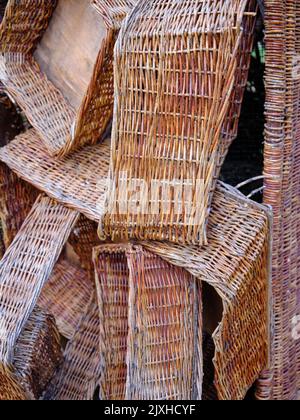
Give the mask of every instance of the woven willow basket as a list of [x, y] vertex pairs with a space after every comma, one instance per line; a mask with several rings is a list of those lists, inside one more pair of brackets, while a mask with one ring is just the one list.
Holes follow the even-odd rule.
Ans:
[[128, 245], [103, 245], [95, 249], [94, 255], [100, 311], [101, 335], [100, 339], [102, 372], [100, 386], [100, 399], [150, 400], [179, 399], [201, 399], [202, 389], [202, 326], [201, 289], [192, 276], [182, 269], [174, 267], [141, 248]]
[[78, 325], [82, 316], [86, 310], [94, 291], [94, 285], [90, 280], [87, 273], [82, 269], [73, 265], [68, 261], [63, 259], [57, 263], [49, 280], [45, 285], [38, 300], [38, 305], [45, 311], [54, 316], [59, 331], [65, 338], [70, 339], [74, 336]]
[[100, 364], [99, 335], [100, 328], [99, 313], [99, 309], [95, 293], [90, 302], [77, 327], [75, 334], [68, 344], [64, 353], [64, 359], [60, 368], [51, 383], [45, 396], [46, 400], [92, 400], [99, 382], [100, 374]]
[[184, 268], [198, 279], [212, 286], [223, 301], [223, 316], [220, 324], [213, 335], [215, 350], [214, 362], [215, 370], [215, 382], [219, 399], [224, 400], [243, 399], [262, 371], [269, 364], [270, 336], [270, 325], [271, 321], [270, 310], [271, 295], [270, 290], [270, 240], [271, 218], [268, 209], [246, 198], [236, 190], [230, 187], [219, 183], [213, 200], [208, 229], [208, 245], [204, 247], [178, 245], [166, 242], [142, 242], [144, 247], [174, 265]]
[[[112, 143], [111, 182], [107, 198], [107, 213], [100, 227], [106, 235], [116, 240], [132, 238], [166, 240], [184, 243], [207, 244], [206, 230], [210, 204], [217, 176], [230, 142], [235, 136], [242, 97], [248, 70], [256, 9], [253, 2], [230, 0], [220, 1], [208, 0], [197, 2], [190, 0], [179, 1], [141, 0], [123, 26], [115, 50], [115, 77], [116, 93]], [[243, 20], [246, 25], [245, 34], [242, 29]]]
[[107, 185], [107, 177], [109, 169], [110, 149], [110, 141], [106, 139], [105, 143], [85, 147], [81, 150], [75, 152], [71, 155], [58, 160], [50, 157], [40, 146], [41, 142], [40, 138], [35, 130], [30, 130], [25, 133], [18, 136], [8, 145], [0, 149], [0, 160], [7, 164], [19, 177], [33, 185], [39, 190], [43, 191], [49, 196], [61, 203], [80, 212], [90, 219], [98, 222], [104, 210], [104, 198]]
[[[0, 79], [9, 95], [18, 103], [41, 138], [47, 151], [53, 156], [62, 156], [87, 143], [95, 143], [100, 139], [112, 117], [113, 105], [113, 49], [118, 31], [112, 27], [104, 25], [112, 21], [106, 17], [112, 16], [109, 2], [98, 0], [41, 0], [37, 2], [30, 0], [9, 0], [0, 30], [1, 59], [0, 68]], [[105, 22], [99, 11], [105, 13]]]
[[5, 368], [0, 362], [0, 401], [24, 401], [30, 399], [30, 398], [23, 389], [22, 389], [14, 375], [8, 368]]
[[6, 250], [13, 240], [31, 209], [39, 193], [29, 184], [20, 179], [4, 164], [0, 163], [0, 216], [2, 228], [4, 245], [5, 245]]
[[14, 353], [13, 365], [18, 381], [22, 387], [30, 395], [35, 399], [39, 399], [42, 395], [50, 381], [54, 375], [62, 359], [62, 352], [60, 342], [60, 338], [54, 318], [48, 315], [36, 306], [27, 322], [20, 336], [17, 341]]
[[79, 217], [79, 213], [68, 209], [46, 197], [40, 195], [21, 228], [0, 262], [0, 327], [1, 331], [0, 348], [0, 363], [11, 364], [16, 342], [30, 315], [35, 306], [45, 282], [48, 280], [66, 242]]

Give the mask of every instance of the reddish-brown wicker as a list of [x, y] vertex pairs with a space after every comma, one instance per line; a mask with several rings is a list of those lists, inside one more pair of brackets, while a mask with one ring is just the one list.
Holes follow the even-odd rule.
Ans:
[[53, 379], [45, 396], [45, 399], [52, 400], [92, 400], [99, 382], [100, 372], [99, 330], [100, 332], [99, 311], [95, 293], [88, 306], [77, 327], [77, 330], [74, 336], [67, 345], [64, 355], [64, 360], [61, 367]]
[[0, 363], [0, 401], [24, 401], [29, 399], [29, 396], [25, 392], [20, 386], [17, 380], [11, 370], [5, 367]]
[[218, 397], [222, 400], [243, 399], [249, 389], [258, 378], [261, 372], [268, 364], [269, 343], [270, 339], [269, 292], [270, 275], [269, 271], [270, 225], [270, 215], [266, 208], [245, 198], [241, 193], [231, 187], [219, 184], [214, 196], [208, 231], [208, 245], [204, 247], [178, 245], [166, 242], [142, 242], [144, 246], [170, 263], [184, 268], [200, 280], [206, 282], [216, 290], [222, 300], [224, 309], [222, 321], [213, 335], [216, 350], [214, 359], [215, 373], [215, 383], [218, 393]]
[[77, 327], [82, 316], [86, 311], [94, 290], [94, 285], [90, 280], [86, 271], [73, 265], [66, 260], [62, 260], [57, 263], [49, 280], [44, 287], [37, 304], [46, 312], [53, 315], [56, 321], [60, 333], [65, 337], [70, 339], [74, 336]]
[[24, 390], [35, 399], [40, 399], [47, 386], [54, 375], [62, 359], [62, 351], [60, 343], [60, 338], [54, 318], [41, 310], [40, 308], [36, 307], [29, 318], [17, 341], [14, 351], [13, 365], [17, 379]]
[[104, 197], [106, 189], [110, 155], [110, 142], [108, 138], [104, 143], [91, 146], [87, 146], [81, 150], [75, 152], [71, 155], [58, 160], [51, 158], [47, 154], [40, 146], [41, 142], [40, 138], [35, 130], [28, 130], [27, 132], [18, 136], [6, 146], [0, 149], [0, 160], [4, 162], [20, 177], [59, 202], [82, 213], [88, 218], [98, 222], [103, 212], [104, 204]]
[[[108, 194], [107, 213], [100, 228], [112, 239], [166, 239], [176, 242], [205, 244], [207, 221], [212, 194], [221, 164], [230, 142], [235, 135], [242, 97], [248, 70], [256, 5], [251, 1], [195, 2], [191, 0], [178, 1], [141, 0], [122, 29], [115, 50], [115, 79], [116, 93], [112, 148], [111, 187]], [[188, 198], [182, 191], [178, 198], [175, 192], [170, 198], [159, 190], [153, 200], [153, 190], [149, 199], [143, 197], [137, 213], [136, 195], [126, 196], [126, 191], [134, 179], [135, 185], [141, 181], [150, 189], [154, 181], [180, 185], [187, 190], [189, 184], [191, 194]], [[240, 29], [244, 16], [247, 29], [243, 40], [243, 33]], [[191, 214], [185, 214], [187, 201], [192, 209]], [[236, 81], [237, 91], [232, 93]], [[248, 6], [252, 10], [245, 15]]]
[[5, 248], [7, 249], [13, 240], [31, 209], [38, 195], [38, 191], [34, 189], [31, 185], [21, 180], [4, 164], [0, 163], [0, 218], [2, 226], [3, 237]]
[[300, 44], [300, 6], [299, 1], [289, 0], [265, 0], [266, 50], [266, 119], [265, 142], [265, 191], [264, 198], [265, 202], [273, 207], [274, 217], [273, 241], [273, 306], [275, 319], [273, 345], [272, 369], [264, 373], [258, 385], [257, 398], [264, 400], [293, 400], [297, 398], [298, 385], [297, 380], [300, 375], [300, 354], [299, 343], [293, 334], [294, 322], [300, 314], [300, 300], [297, 307], [297, 296], [300, 286], [300, 225], [299, 221], [300, 205], [299, 195], [300, 185], [299, 159], [300, 153], [300, 128], [299, 124], [300, 118], [299, 100], [300, 96], [299, 62]]
[[105, 399], [151, 400], [170, 399], [201, 399], [202, 389], [202, 316], [200, 287], [192, 276], [184, 270], [172, 266], [156, 256], [138, 247], [126, 244], [114, 245], [95, 247], [94, 259], [100, 309], [101, 331], [100, 344], [101, 348], [102, 372], [100, 386], [100, 398]]
[[77, 212], [68, 209], [44, 196], [39, 196], [27, 218], [0, 262], [0, 328], [1, 332], [0, 345], [0, 362], [7, 364], [11, 363], [16, 342], [23, 328], [36, 304], [43, 286], [50, 276], [56, 262], [79, 216]]
[[[0, 52], [2, 53], [0, 67], [0, 78], [7, 91], [23, 109], [31, 123], [35, 127], [44, 143], [45, 147], [52, 156], [63, 156], [71, 151], [88, 143], [95, 143], [100, 139], [112, 117], [113, 107], [113, 49], [118, 31], [112, 27], [107, 27], [107, 35], [99, 49], [99, 53], [95, 63], [93, 73], [88, 87], [79, 109], [74, 109], [61, 93], [40, 69], [36, 59], [33, 55], [41, 38], [48, 27], [53, 13], [57, 5], [61, 0], [41, 0], [37, 1], [27, 0], [9, 0], [0, 29]], [[94, 4], [103, 3], [102, 8], [96, 7], [99, 13], [104, 7], [105, 16], [110, 15], [110, 3], [94, 0]], [[87, 8], [92, 6], [87, 3]], [[106, 19], [107, 24], [111, 21]]]

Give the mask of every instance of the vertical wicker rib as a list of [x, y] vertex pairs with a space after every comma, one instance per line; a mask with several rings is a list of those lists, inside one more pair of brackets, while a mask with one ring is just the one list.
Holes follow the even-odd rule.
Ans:
[[140, 248], [127, 252], [130, 271], [129, 282], [130, 289], [129, 296], [129, 312], [128, 363], [128, 369], [126, 393], [126, 399], [131, 400], [202, 400], [203, 365], [202, 354], [202, 307], [201, 284], [190, 274], [181, 268], [172, 266], [158, 257]]
[[265, 400], [292, 400], [297, 398], [297, 370], [300, 376], [299, 345], [293, 334], [295, 316], [299, 315], [300, 309], [297, 305], [297, 296], [300, 285], [299, 280], [300, 258], [300, 230], [299, 219], [300, 205], [299, 196], [300, 184], [299, 161], [300, 150], [299, 133], [299, 99], [300, 95], [299, 62], [299, 47], [300, 37], [299, 28], [300, 10], [298, 1], [290, 0], [265, 0], [266, 48], [266, 124], [265, 155], [265, 203], [272, 205], [274, 213], [274, 228], [273, 235], [274, 239], [273, 260], [273, 303], [275, 319], [273, 345], [272, 369], [264, 373], [258, 385], [257, 398]]
[[37, 399], [41, 397], [47, 386], [54, 375], [62, 359], [62, 352], [60, 344], [60, 337], [53, 317], [49, 316], [39, 308], [36, 307], [29, 318], [16, 344], [14, 355], [13, 365], [19, 382], [23, 389], [30, 395]]
[[43, 286], [48, 279], [67, 239], [78, 218], [78, 213], [67, 209], [46, 197], [40, 196], [37, 200], [19, 232], [5, 254], [0, 263], [0, 327], [1, 331], [0, 348], [0, 361], [7, 364], [12, 361], [14, 346], [38, 299], [40, 293]]
[[139, 247], [133, 247], [124, 243], [119, 245], [103, 245], [95, 249], [94, 258], [100, 308], [102, 373], [100, 387], [101, 399], [155, 400], [168, 399], [201, 399], [202, 389], [202, 306], [200, 288], [191, 275], [184, 270], [174, 267]]
[[224, 308], [222, 321], [213, 336], [216, 351], [214, 359], [215, 373], [215, 381], [219, 398], [228, 400], [243, 399], [248, 390], [259, 376], [261, 372], [268, 364], [269, 336], [269, 262], [270, 240], [269, 234], [270, 224], [269, 215], [267, 209], [247, 199], [234, 189], [219, 184], [214, 196], [211, 215], [209, 221], [209, 240], [208, 247], [186, 246], [163, 242], [143, 242], [144, 246], [170, 263], [184, 268], [200, 280], [209, 284], [214, 288], [222, 299]]
[[38, 195], [37, 191], [27, 183], [18, 178], [5, 164], [0, 163], [0, 218], [2, 223], [3, 237], [6, 250], [13, 240], [31, 209]]
[[82, 316], [85, 312], [89, 303], [94, 290], [93, 284], [90, 280], [87, 273], [82, 269], [74, 266], [66, 260], [62, 260], [57, 263], [49, 280], [44, 287], [39, 298], [38, 305], [46, 312], [53, 315], [56, 321], [60, 333], [65, 337], [70, 339], [74, 336], [77, 327]]
[[[206, 244], [206, 228], [211, 198], [219, 168], [221, 148], [221, 131], [224, 124], [225, 137], [234, 131], [225, 119], [233, 116], [228, 111], [237, 70], [237, 60], [242, 38], [241, 24], [248, 1], [213, 1], [195, 2], [191, 0], [178, 1], [142, 0], [137, 5], [122, 29], [115, 50], [115, 83], [116, 93], [112, 147], [111, 188], [108, 195], [108, 207], [107, 214], [103, 221], [105, 233], [115, 239], [127, 239], [131, 237], [141, 239], [166, 239], [176, 242]], [[176, 191], [169, 196], [166, 192], [149, 190], [160, 182], [170, 186], [174, 181], [184, 189], [177, 196]], [[126, 196], [126, 189], [137, 191], [137, 184], [144, 183], [151, 197], [145, 198], [145, 192], [138, 207], [136, 194]], [[187, 211], [187, 204], [192, 210]]]
[[99, 320], [99, 310], [95, 294], [88, 307], [77, 328], [76, 334], [68, 344], [65, 351], [63, 364], [52, 382], [46, 395], [46, 399], [55, 400], [92, 400], [97, 386], [99, 382], [100, 369], [99, 336], [100, 327]]
[[[98, 0], [93, 0], [96, 10], [101, 14], [104, 10], [107, 26], [107, 34], [99, 48], [99, 52], [94, 67], [90, 82], [81, 104], [78, 109], [74, 109], [63, 95], [40, 69], [38, 63], [33, 55], [39, 41], [48, 27], [57, 3], [57, 0], [9, 0], [0, 30], [0, 79], [8, 92], [16, 101], [25, 112], [33, 127], [38, 131], [46, 149], [53, 156], [64, 156], [72, 151], [81, 147], [86, 144], [94, 144], [100, 140], [112, 118], [113, 110], [113, 50], [121, 21], [133, 5], [133, 1], [129, 1], [124, 9], [124, 0], [121, 1], [122, 10], [111, 8], [118, 3], [115, 1], [113, 6], [109, 1], [104, 4]], [[114, 22], [115, 17], [118, 21]]]

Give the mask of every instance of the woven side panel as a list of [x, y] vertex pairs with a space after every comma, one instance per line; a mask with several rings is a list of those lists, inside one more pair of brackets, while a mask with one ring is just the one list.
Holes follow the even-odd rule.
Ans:
[[54, 375], [62, 358], [62, 353], [60, 343], [60, 338], [54, 318], [41, 311], [40, 308], [35, 308], [27, 322], [16, 344], [14, 355], [13, 365], [16, 371], [16, 374], [21, 386], [37, 400], [41, 397], [46, 387]]
[[[163, 7], [160, 0], [141, 0], [122, 29], [115, 50], [115, 114], [112, 141], [112, 163], [111, 172], [112, 184], [108, 196], [108, 212], [103, 221], [105, 233], [114, 240], [131, 238], [144, 239], [170, 240], [176, 242], [206, 244], [206, 229], [210, 203], [219, 160], [221, 130], [228, 111], [237, 67], [237, 54], [242, 34], [240, 28], [247, 0], [217, 2], [209, 0], [197, 4], [193, 0], [182, 2], [171, 0], [165, 1]], [[136, 194], [124, 196], [124, 190], [137, 191], [140, 182], [151, 196], [143, 195], [140, 206], [136, 205]], [[162, 191], [162, 185], [182, 189], [178, 194]]]
[[89, 273], [94, 276], [93, 253], [93, 248], [101, 244], [97, 233], [97, 224], [91, 221], [84, 216], [81, 215], [77, 224], [70, 236], [69, 242], [75, 252], [79, 258], [82, 267]]
[[103, 212], [104, 200], [104, 195], [107, 184], [107, 177], [109, 165], [110, 153], [109, 139], [104, 143], [99, 145], [89, 146], [80, 151], [76, 152], [70, 156], [57, 160], [50, 157], [40, 147], [40, 138], [34, 130], [30, 130], [19, 136], [7, 146], [0, 150], [0, 160], [6, 163], [19, 176], [47, 194], [68, 207], [76, 209], [90, 219], [99, 221], [100, 217]]
[[42, 73], [34, 59], [20, 56], [15, 54], [6, 54], [0, 58], [0, 78], [9, 94], [18, 104], [22, 108], [31, 124], [35, 127], [46, 147], [47, 152], [51, 155], [56, 155], [60, 149], [64, 147], [66, 140], [70, 135], [70, 129], [75, 117], [75, 112], [70, 106], [60, 92], [48, 79], [46, 75]]
[[95, 249], [94, 259], [98, 293], [98, 298], [100, 310], [100, 324], [101, 328], [100, 335], [101, 363], [100, 400], [124, 400], [126, 391], [127, 365], [126, 361], [127, 349], [128, 323], [129, 272], [126, 254], [127, 245], [111, 245], [109, 246], [101, 246]]
[[38, 195], [37, 191], [27, 183], [18, 178], [6, 165], [0, 163], [0, 218], [2, 222], [3, 236], [5, 248], [8, 248], [19, 230], [32, 207]]
[[31, 0], [9, 0], [7, 4], [4, 17], [0, 29], [0, 38], [1, 52], [10, 52], [27, 54], [32, 52], [40, 38], [48, 26], [50, 20], [57, 3], [57, 0], [35, 0], [34, 2]]
[[219, 399], [243, 399], [261, 372], [268, 365], [269, 323], [269, 281], [268, 264], [269, 238], [269, 217], [266, 209], [245, 198], [239, 193], [232, 189], [219, 184], [213, 200], [211, 215], [209, 221], [209, 241], [207, 247], [201, 248], [194, 246], [182, 246], [169, 243], [151, 242], [143, 243], [146, 248], [173, 264], [184, 268], [196, 277], [214, 287], [222, 299], [224, 310], [222, 322], [214, 335], [216, 350], [214, 361], [216, 368], [216, 382]]
[[78, 213], [68, 209], [46, 197], [40, 196], [37, 200], [19, 232], [5, 254], [0, 263], [0, 328], [2, 333], [0, 343], [0, 361], [7, 363], [11, 362], [13, 349], [20, 334], [35, 305], [43, 286], [48, 279], [67, 239], [78, 218]]
[[193, 276], [183, 269], [172, 266], [156, 256], [141, 249], [136, 251], [127, 253], [130, 270], [129, 285], [130, 283], [129, 306], [128, 368], [126, 399], [131, 400], [200, 400], [202, 396], [203, 367], [202, 360], [202, 299], [200, 285]]
[[9, 369], [5, 368], [0, 362], [0, 401], [5, 401], [9, 400], [14, 401], [24, 401], [28, 399], [28, 398], [24, 391], [20, 386], [17, 380]]
[[106, 23], [109, 28], [119, 29], [124, 19], [132, 10], [137, 3], [137, 0], [91, 0], [94, 6], [102, 15]]
[[76, 333], [67, 346], [64, 355], [64, 360], [62, 365], [56, 376], [53, 380], [46, 395], [46, 399], [55, 400], [92, 400], [97, 386], [99, 382], [99, 367], [100, 363], [99, 344], [99, 333], [100, 329], [99, 318], [99, 309], [94, 296], [78, 326]]
[[86, 311], [93, 293], [94, 289], [93, 285], [88, 277], [87, 273], [83, 270], [74, 266], [64, 259], [57, 263], [49, 280], [44, 287], [39, 298], [38, 305], [45, 311], [53, 315], [56, 321], [60, 333], [65, 337], [70, 339], [74, 336], [77, 327], [83, 315]]

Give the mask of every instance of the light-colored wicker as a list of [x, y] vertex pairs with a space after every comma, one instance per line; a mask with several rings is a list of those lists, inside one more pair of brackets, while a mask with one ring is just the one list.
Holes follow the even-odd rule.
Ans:
[[54, 315], [59, 332], [69, 340], [74, 336], [77, 327], [82, 316], [85, 312], [89, 303], [94, 290], [94, 286], [91, 282], [86, 271], [73, 265], [66, 260], [61, 260], [56, 265], [50, 278], [42, 290], [38, 303], [41, 308], [48, 313]]
[[0, 216], [3, 234], [5, 249], [7, 249], [13, 240], [31, 209], [39, 193], [29, 184], [20, 179], [4, 164], [0, 163]]
[[[9, 0], [0, 29], [0, 79], [9, 95], [15, 99], [39, 134], [44, 144], [44, 148], [53, 156], [62, 156], [88, 143], [95, 143], [100, 139], [111, 119], [113, 111], [113, 49], [118, 31], [112, 25], [106, 28], [101, 13], [102, 7], [92, 7], [92, 0], [53, 0]], [[113, 18], [108, 1], [104, 10]], [[94, 0], [94, 3], [105, 3], [99, 0]], [[110, 19], [104, 21], [109, 25]], [[71, 94], [69, 91], [73, 81]], [[76, 100], [72, 100], [74, 95]]]
[[117, 245], [102, 245], [94, 250], [94, 257], [98, 294], [99, 298], [101, 334], [100, 340], [101, 352], [101, 367], [100, 398], [107, 400], [144, 400], [201, 399], [202, 389], [202, 308], [200, 286], [188, 272], [173, 266], [139, 247], [135, 247], [125, 244]]
[[218, 397], [222, 400], [243, 399], [262, 371], [268, 365], [270, 340], [270, 272], [269, 268], [270, 248], [270, 227], [271, 219], [268, 209], [246, 198], [236, 190], [230, 187], [219, 183], [213, 200], [208, 229], [208, 245], [204, 247], [178, 245], [166, 242], [143, 242], [144, 246], [170, 263], [184, 268], [197, 278], [213, 287], [222, 299], [224, 309], [221, 323], [213, 335], [216, 350], [214, 359], [215, 373], [215, 383], [218, 393]]
[[299, 140], [300, 132], [300, 110], [299, 106], [300, 94], [300, 74], [299, 70], [300, 38], [300, 2], [292, 0], [265, 0], [266, 52], [266, 117], [264, 163], [265, 187], [264, 201], [273, 207], [274, 215], [274, 223], [273, 236], [274, 240], [273, 255], [273, 306], [275, 321], [273, 342], [272, 369], [264, 373], [258, 385], [257, 398], [261, 400], [294, 400], [298, 398], [300, 371], [300, 341], [297, 337], [297, 322], [299, 326], [300, 304], [299, 294], [300, 286], [300, 221], [299, 217], [300, 211], [299, 193], [300, 189], [300, 144]]
[[138, 0], [92, 0], [94, 6], [99, 12], [103, 17], [108, 27], [119, 29], [125, 17], [132, 11], [134, 7], [138, 2]]
[[100, 330], [99, 315], [99, 310], [95, 293], [77, 328], [76, 333], [67, 346], [64, 355], [64, 360], [62, 365], [53, 380], [46, 394], [45, 399], [52, 400], [92, 400], [99, 382], [100, 368], [99, 334]]
[[86, 147], [80, 151], [74, 152], [71, 156], [56, 160], [48, 156], [46, 152], [40, 148], [41, 141], [36, 131], [30, 130], [25, 133], [20, 135], [8, 145], [0, 150], [0, 160], [4, 162], [19, 176], [33, 185], [38, 189], [43, 191], [59, 202], [84, 214], [86, 217], [95, 221], [99, 221], [104, 207], [104, 196], [107, 184], [107, 177], [109, 168], [110, 150], [110, 142], [108, 140], [101, 144]]
[[21, 228], [0, 263], [0, 328], [1, 332], [0, 345], [0, 362], [7, 364], [12, 362], [15, 344], [37, 301], [42, 288], [48, 279], [68, 237], [78, 218], [79, 214], [60, 205], [53, 200], [40, 195]]
[[[206, 229], [211, 199], [219, 169], [230, 140], [234, 137], [240, 105], [236, 103], [233, 97], [241, 99], [241, 90], [247, 75], [250, 51], [244, 49], [242, 25], [249, 0], [200, 1], [186, 0], [179, 2], [175, 0], [141, 0], [123, 26], [115, 50], [115, 104], [112, 143], [111, 181], [107, 202], [107, 212], [101, 227], [106, 235], [116, 240], [129, 238], [167, 240], [183, 243], [206, 244]], [[245, 63], [245, 73], [238, 67], [241, 62]], [[232, 93], [236, 81], [237, 92]], [[139, 199], [139, 188], [143, 191]], [[172, 189], [170, 193], [166, 192], [166, 188]], [[225, 140], [223, 145], [222, 128]], [[254, 11], [250, 15], [254, 20]]]
[[60, 342], [60, 338], [54, 318], [41, 310], [40, 308], [36, 307], [29, 318], [17, 341], [14, 353], [13, 365], [17, 379], [24, 390], [35, 399], [40, 399], [50, 381], [54, 375], [62, 359], [62, 351]]

